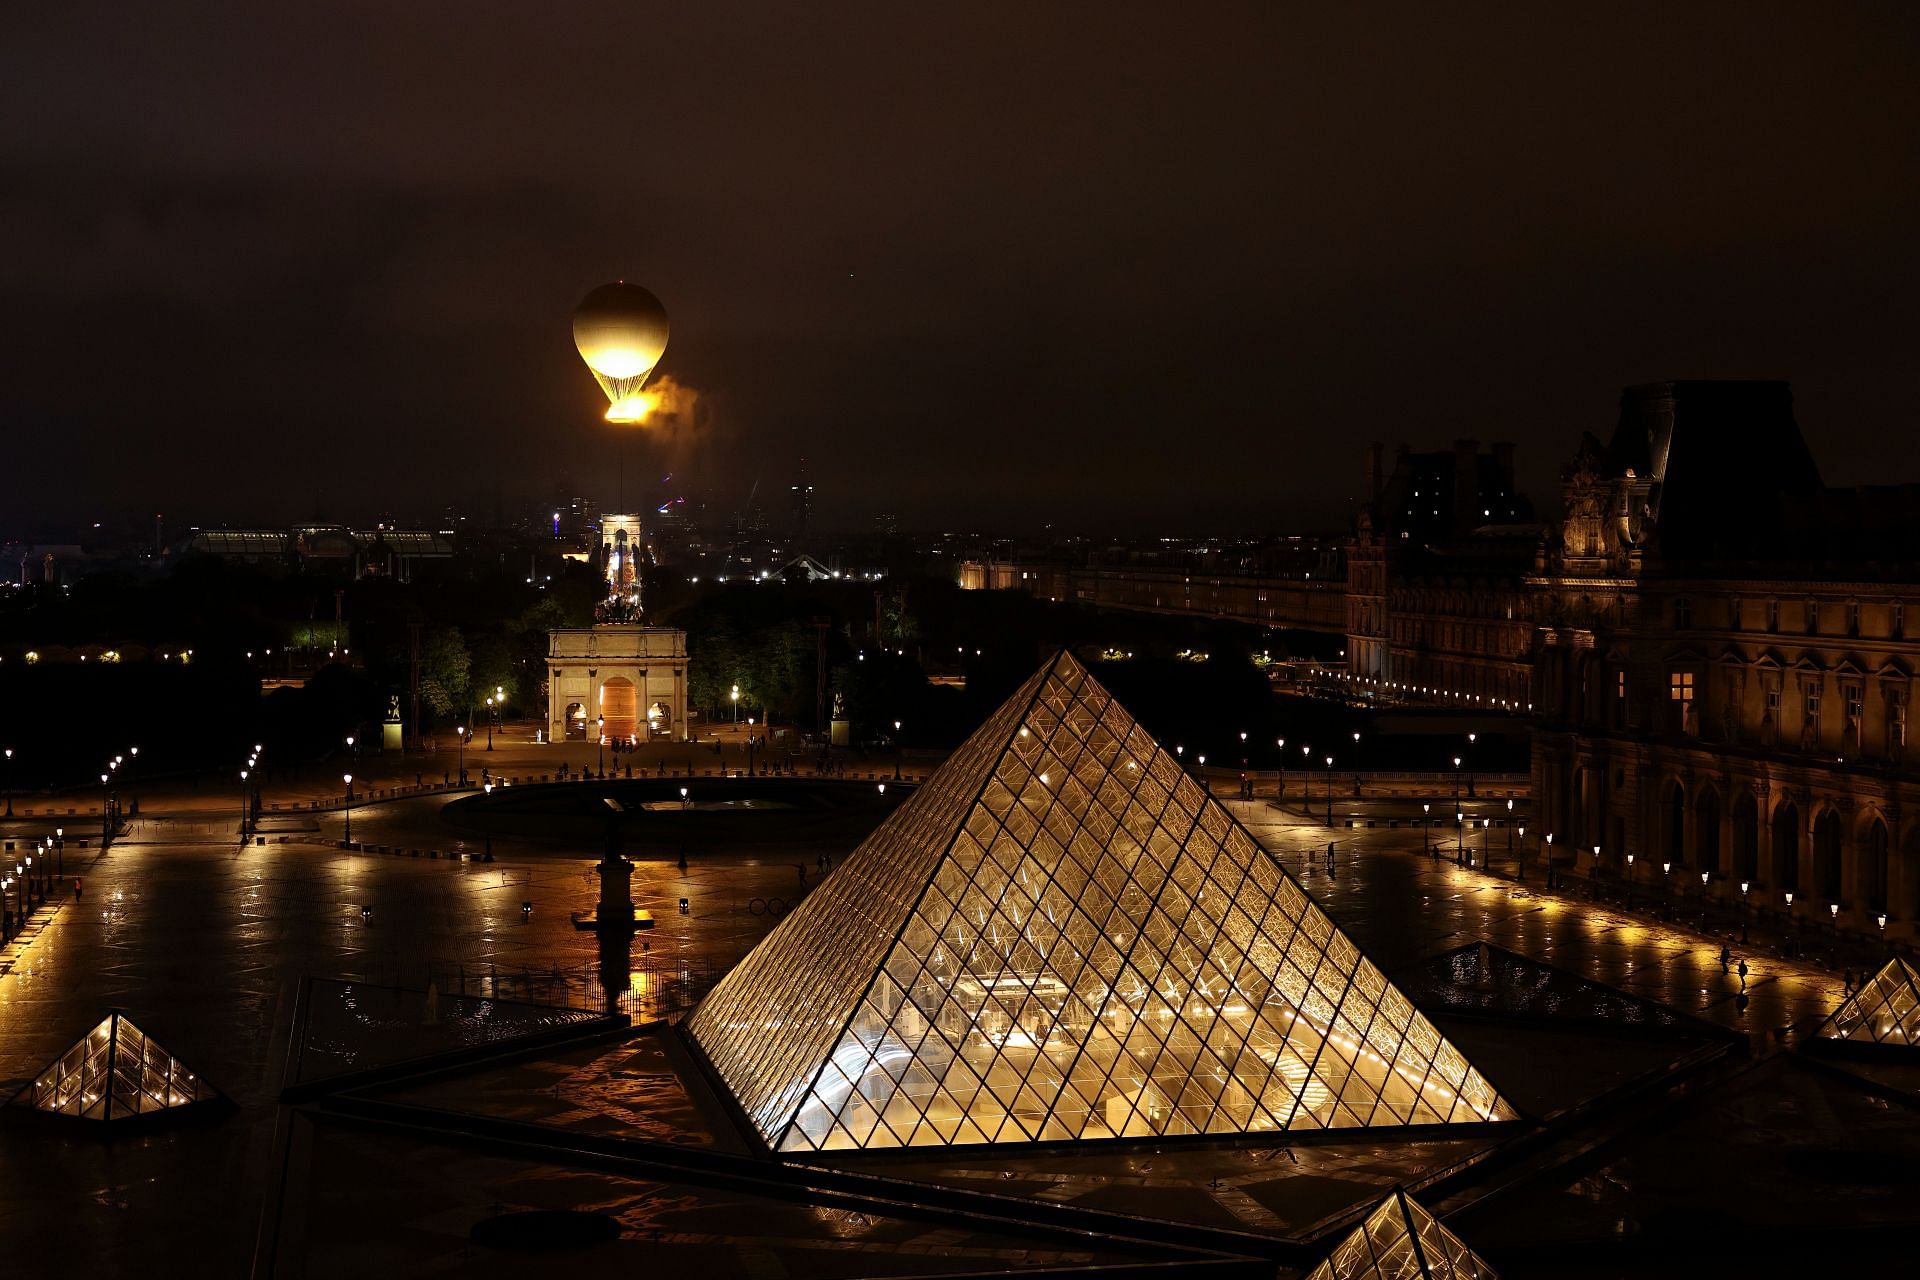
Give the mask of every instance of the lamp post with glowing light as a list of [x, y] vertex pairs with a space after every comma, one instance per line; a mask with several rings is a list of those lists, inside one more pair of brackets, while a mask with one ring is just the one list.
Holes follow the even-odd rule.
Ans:
[[901, 771], [903, 748], [901, 737], [902, 722], [897, 719], [893, 721], [895, 754], [896, 758], [895, 771], [895, 781], [899, 781], [901, 777]]
[[1285, 780], [1284, 753], [1286, 741], [1283, 737], [1275, 739], [1278, 753], [1277, 782], [1277, 799], [1284, 801]]
[[6, 803], [5, 815], [8, 819], [14, 817], [13, 806], [11, 764], [15, 750], [11, 747], [6, 747], [4, 751], [4, 766], [6, 773], [4, 784], [6, 792]]
[[344, 803], [345, 828], [344, 829], [345, 843], [350, 846], [352, 842], [351, 837], [351, 815], [353, 804], [353, 775], [346, 772], [343, 776], [343, 783], [345, 788]]
[[748, 727], [747, 750], [748, 772], [748, 778], [754, 777], [754, 761], [753, 754], [755, 743], [755, 730], [756, 716], [749, 715], [747, 723]]
[[1330, 754], [1324, 757], [1326, 769], [1326, 827], [1332, 828], [1332, 801], [1333, 793], [1332, 770], [1334, 759]]
[[1430, 819], [1430, 813], [1431, 807], [1430, 802], [1423, 802], [1422, 808], [1423, 812], [1422, 828], [1423, 836], [1423, 854], [1431, 856]]
[[[605, 719], [603, 715], [596, 718], [596, 729], [597, 773], [604, 777], [604, 746], [605, 736], [604, 729]], [[464, 765], [462, 771], [462, 779], [464, 783]]]

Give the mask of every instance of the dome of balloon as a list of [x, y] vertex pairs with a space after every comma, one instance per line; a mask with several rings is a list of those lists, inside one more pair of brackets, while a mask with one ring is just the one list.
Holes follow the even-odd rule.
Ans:
[[594, 289], [576, 308], [573, 321], [574, 337], [581, 356], [609, 399], [608, 420], [616, 422], [641, 422], [652, 405], [642, 390], [668, 345], [668, 317], [659, 300], [648, 289], [618, 281]]

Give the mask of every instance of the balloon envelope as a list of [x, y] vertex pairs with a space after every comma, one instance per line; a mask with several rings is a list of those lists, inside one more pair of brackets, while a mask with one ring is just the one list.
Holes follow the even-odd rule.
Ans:
[[630, 422], [643, 419], [651, 401], [640, 393], [668, 344], [668, 319], [663, 306], [651, 292], [639, 286], [618, 282], [601, 286], [587, 295], [575, 310], [573, 325], [577, 349], [610, 401], [607, 417], [611, 421]]

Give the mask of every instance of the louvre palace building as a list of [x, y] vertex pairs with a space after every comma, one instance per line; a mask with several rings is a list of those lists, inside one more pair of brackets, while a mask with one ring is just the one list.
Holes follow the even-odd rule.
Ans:
[[1399, 453], [1388, 470], [1376, 445], [1367, 452], [1367, 493], [1347, 555], [1348, 677], [1358, 688], [1397, 700], [1533, 716], [1536, 832], [1552, 835], [1559, 864], [1687, 896], [1706, 895], [1876, 937], [1911, 938], [1920, 909], [1920, 769], [1907, 738], [1913, 676], [1920, 649], [1907, 624], [1920, 608], [1920, 485], [1829, 488], [1796, 421], [1787, 383], [1670, 381], [1626, 389], [1611, 437], [1585, 436], [1562, 472], [1562, 513], [1541, 523], [1514, 485], [1512, 445], [1458, 441], [1449, 452]]
[[1919, 648], [1906, 623], [1920, 604], [1920, 485], [1835, 489], [1824, 485], [1782, 382], [1679, 382], [1629, 388], [1611, 439], [1585, 438], [1563, 473], [1564, 514], [1542, 539], [1528, 586], [1534, 630], [1535, 801], [1542, 828], [1574, 848], [1586, 869], [1667, 882], [1668, 891], [1709, 894], [1864, 932], [1910, 937], [1920, 906], [1920, 780], [1907, 729]]

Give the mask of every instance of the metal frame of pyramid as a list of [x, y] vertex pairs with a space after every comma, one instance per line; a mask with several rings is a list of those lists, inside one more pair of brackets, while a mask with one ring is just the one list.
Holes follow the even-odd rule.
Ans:
[[1308, 1276], [1306, 1280], [1426, 1280], [1496, 1280], [1496, 1273], [1422, 1206], [1396, 1187]]
[[217, 1100], [223, 1096], [118, 1010], [114, 1010], [31, 1081], [15, 1100], [33, 1110], [108, 1123], [175, 1110], [197, 1103]]
[[1895, 955], [1841, 1005], [1819, 1028], [1815, 1041], [1920, 1050], [1920, 974], [1903, 958]]
[[1065, 651], [1040, 670], [712, 991], [687, 1023], [688, 1037], [768, 1147], [783, 1152], [1398, 1126], [1516, 1118], [1517, 1113], [1370, 963], [1264, 848], [1119, 706], [1079, 662]]

